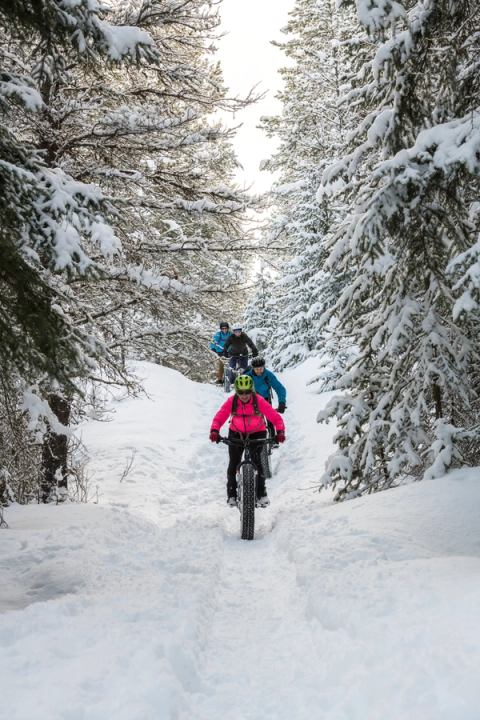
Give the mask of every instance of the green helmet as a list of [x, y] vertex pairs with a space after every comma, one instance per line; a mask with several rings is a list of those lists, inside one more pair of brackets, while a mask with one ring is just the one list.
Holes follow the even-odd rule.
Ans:
[[236, 377], [234, 385], [236, 391], [253, 391], [253, 380], [251, 376], [245, 375], [240, 375]]

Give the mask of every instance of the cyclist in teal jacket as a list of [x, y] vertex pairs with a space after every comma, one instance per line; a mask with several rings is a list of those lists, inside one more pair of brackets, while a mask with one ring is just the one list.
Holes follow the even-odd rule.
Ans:
[[[277, 394], [278, 402], [277, 411], [281, 414], [285, 413], [286, 405], [286, 389], [272, 371], [268, 370], [265, 366], [265, 358], [258, 356], [251, 359], [251, 365], [244, 374], [251, 376], [253, 380], [256, 393], [261, 396], [272, 405], [272, 389]], [[274, 431], [272, 424], [268, 420], [267, 422], [271, 436], [273, 437]], [[274, 443], [273, 448], [278, 447], [278, 443]]]
[[221, 321], [219, 324], [220, 329], [214, 335], [210, 344], [210, 349], [216, 354], [218, 358], [216, 366], [216, 381], [218, 385], [223, 383], [224, 366], [220, 359], [224, 352], [224, 347], [226, 342], [232, 334], [230, 330], [229, 323], [225, 321]]
[[276, 393], [278, 400], [278, 406], [277, 411], [281, 414], [285, 412], [286, 406], [286, 389], [273, 372], [265, 367], [265, 358], [258, 356], [251, 359], [251, 367], [244, 373], [253, 378], [255, 391], [271, 404], [272, 402], [272, 389]]

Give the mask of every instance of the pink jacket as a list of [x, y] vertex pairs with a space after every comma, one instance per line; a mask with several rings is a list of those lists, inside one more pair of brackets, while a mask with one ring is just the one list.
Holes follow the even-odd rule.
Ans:
[[[247, 434], [264, 431], [266, 427], [264, 416], [272, 422], [277, 432], [280, 430], [284, 431], [285, 428], [282, 416], [265, 400], [257, 394], [257, 402], [259, 414], [255, 414], [253, 398], [244, 404], [239, 397], [237, 404], [236, 414], [231, 419], [229, 428], [233, 431]], [[211, 429], [220, 430], [226, 421], [232, 414], [232, 407], [234, 395], [231, 395], [220, 408], [215, 415], [212, 422]]]

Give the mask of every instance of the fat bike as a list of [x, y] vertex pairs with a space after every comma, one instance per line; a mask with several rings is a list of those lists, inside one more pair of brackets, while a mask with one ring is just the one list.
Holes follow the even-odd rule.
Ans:
[[237, 439], [231, 439], [220, 436], [220, 441], [227, 445], [243, 446], [244, 450], [243, 460], [239, 463], [236, 474], [237, 488], [237, 504], [240, 514], [240, 533], [241, 539], [248, 540], [254, 540], [255, 524], [255, 510], [257, 506], [257, 486], [258, 470], [252, 458], [251, 450], [253, 445], [261, 445], [266, 446], [272, 443], [272, 439], [264, 438], [251, 439], [247, 434], [241, 438]]

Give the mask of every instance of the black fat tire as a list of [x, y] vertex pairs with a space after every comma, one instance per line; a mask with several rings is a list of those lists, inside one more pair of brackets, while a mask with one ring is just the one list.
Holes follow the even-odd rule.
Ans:
[[250, 540], [254, 539], [255, 510], [256, 500], [256, 482], [254, 466], [248, 463], [242, 466], [240, 471], [242, 474], [242, 487], [240, 495], [240, 521], [241, 539]]
[[228, 375], [228, 371], [226, 367], [224, 373], [223, 386], [225, 393], [229, 393], [230, 391], [231, 384]]
[[262, 466], [264, 473], [265, 478], [269, 480], [272, 476], [271, 463], [269, 448], [271, 447], [268, 443], [262, 446], [260, 457]]

